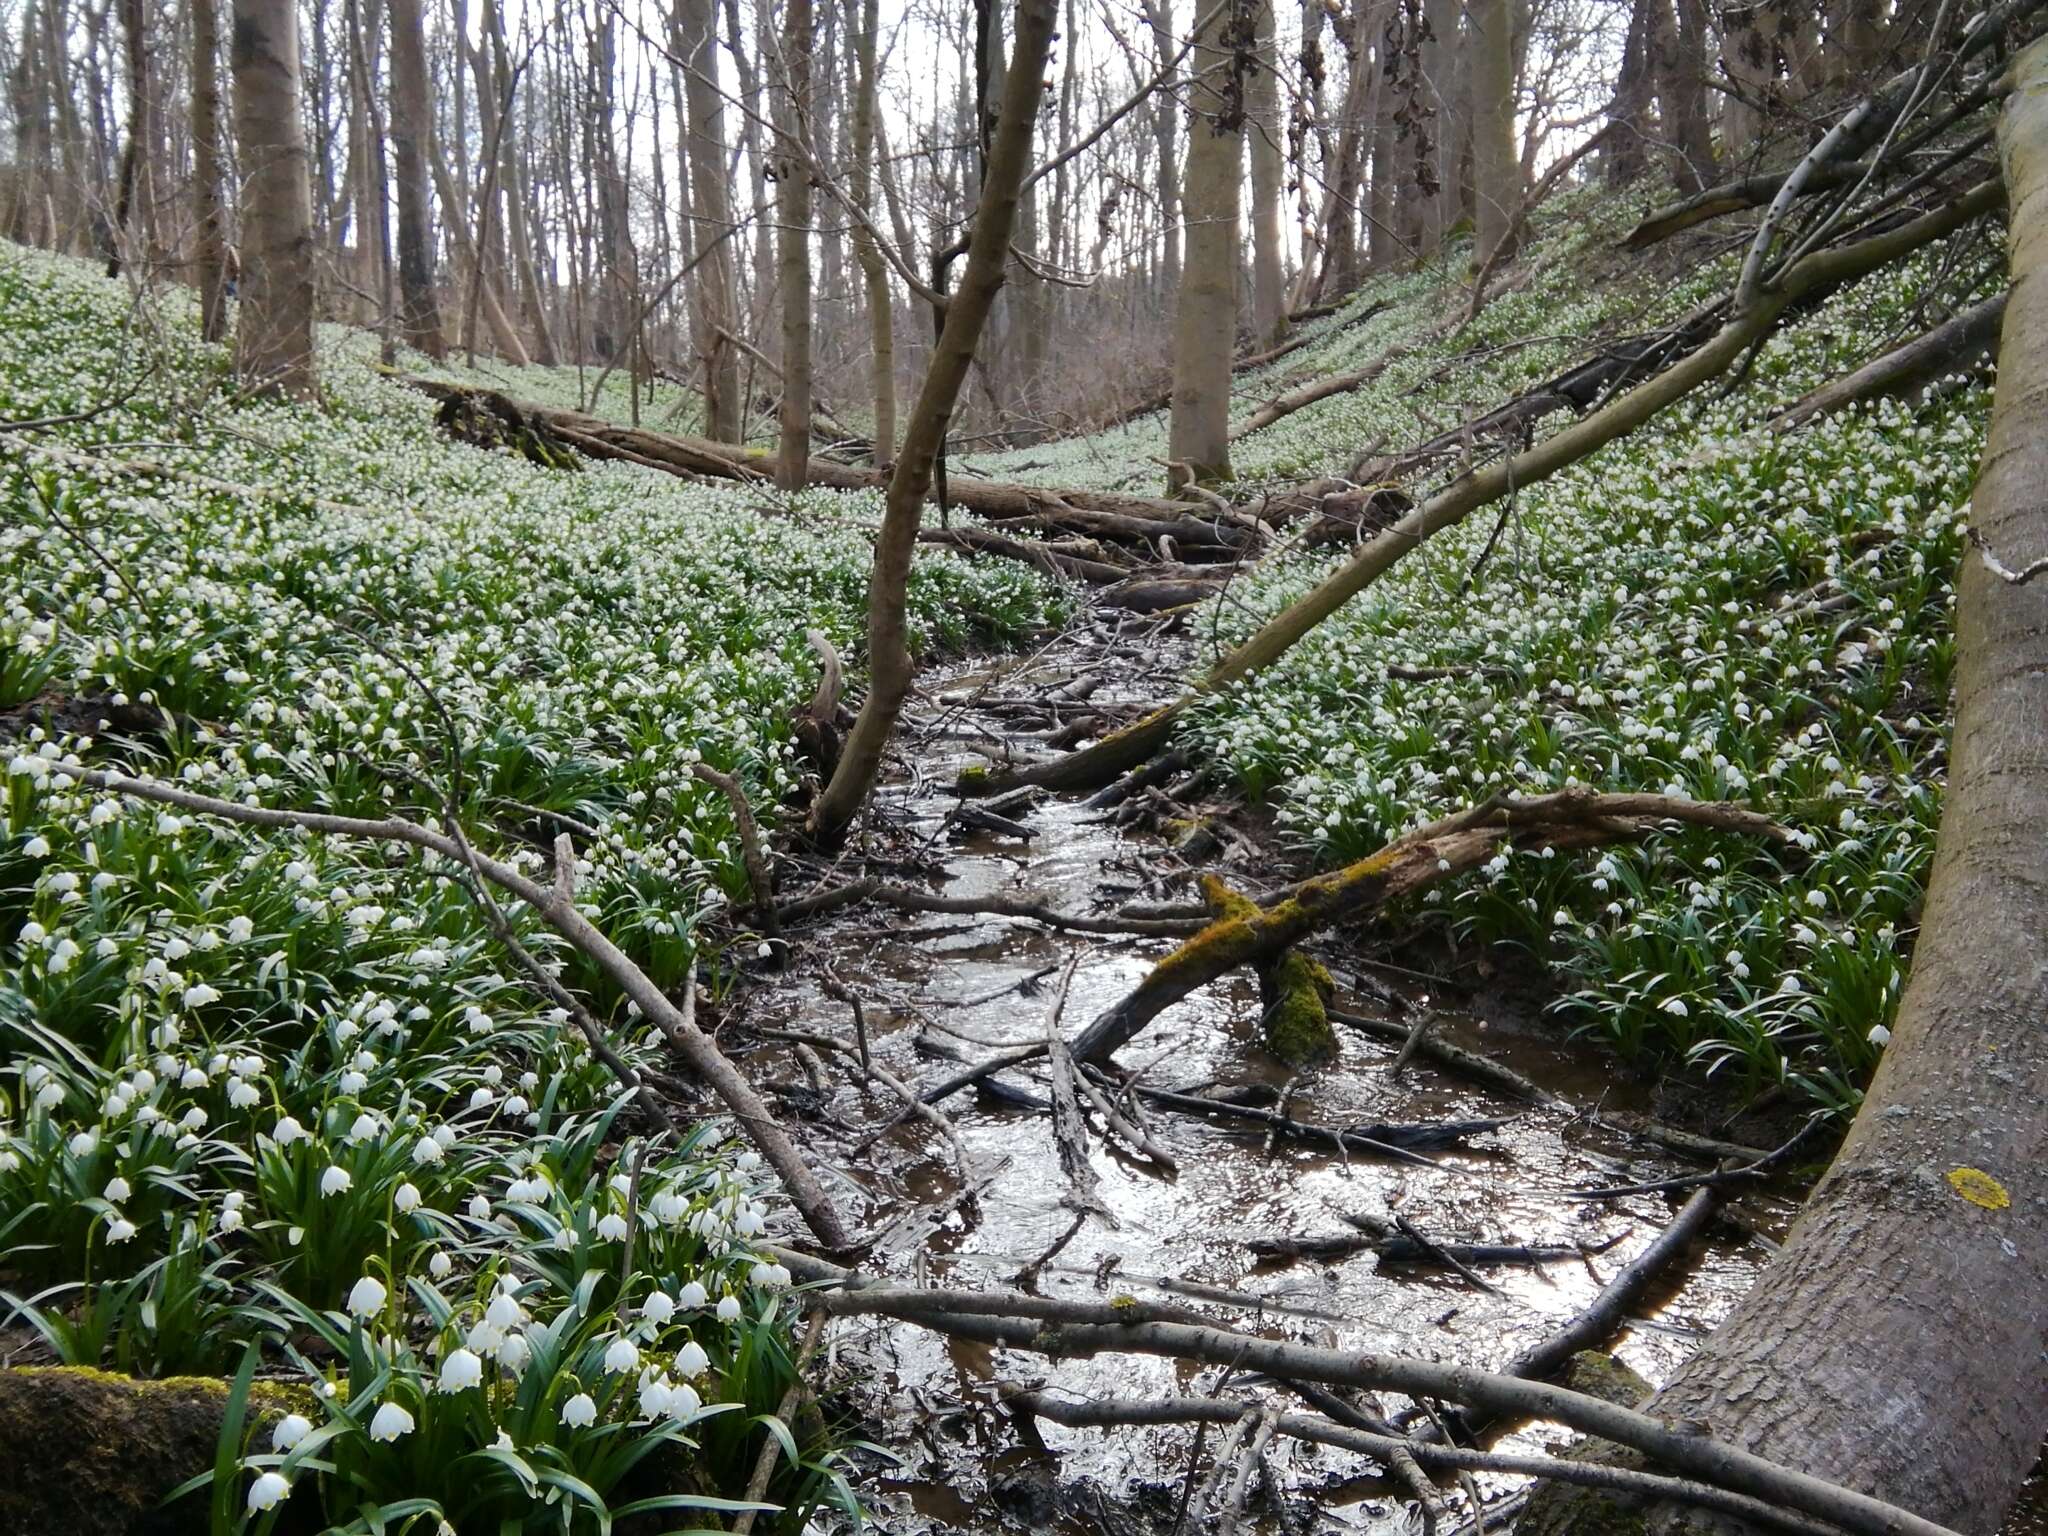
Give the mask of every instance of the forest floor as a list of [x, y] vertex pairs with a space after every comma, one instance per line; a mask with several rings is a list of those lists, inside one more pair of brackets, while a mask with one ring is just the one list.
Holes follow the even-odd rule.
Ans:
[[[594, 1361], [631, 1311], [625, 1294], [578, 1295], [579, 1265], [609, 1263], [644, 1174], [666, 1202], [641, 1252], [711, 1362], [675, 1418], [706, 1442], [701, 1491], [737, 1493], [757, 1445], [719, 1403], [772, 1412], [792, 1379], [786, 1315], [748, 1240], [790, 1232], [774, 1186], [730, 1143], [694, 1142], [617, 1173], [617, 1089], [551, 1012], [504, 975], [486, 920], [441, 869], [336, 839], [269, 838], [62, 789], [52, 765], [73, 754], [264, 802], [374, 816], [452, 791], [453, 812], [537, 872], [557, 830], [575, 828], [585, 910], [665, 988], [703, 965], [702, 1015], [802, 1138], [892, 1277], [968, 1285], [1027, 1271], [1046, 1294], [1162, 1296], [1309, 1339], [1496, 1363], [1556, 1326], [1671, 1219], [1660, 1194], [1587, 1202], [1570, 1191], [1699, 1171], [1615, 1118], [1631, 1112], [1767, 1148], [1810, 1113], [1841, 1117], [1884, 1045], [1939, 810], [1954, 560], [1988, 404], [1987, 377], [1780, 435], [1772, 412], [1994, 282], [1994, 252], [1960, 241], [1832, 299], [1763, 348], [1740, 388], [1664, 420], [1430, 546], [1256, 682], [1204, 702], [1185, 736], [1196, 769], [1117, 819], [1053, 797], [1016, 812], [1029, 838], [957, 826], [959, 769], [1033, 754], [1078, 715], [1125, 718], [1318, 577], [1338, 553], [1285, 547], [1202, 610], [1137, 621], [1019, 564], [922, 556], [911, 598], [927, 669], [857, 857], [950, 898], [1028, 895], [1069, 914], [1188, 899], [1200, 869], [1261, 893], [1501, 788], [1633, 790], [1746, 801], [1799, 831], [1798, 867], [1697, 830], [1598, 857], [1528, 852], [1316, 948], [1355, 1014], [1335, 1064], [1298, 1078], [1263, 1052], [1250, 979], [1208, 988], [1123, 1052], [1150, 1087], [1246, 1095], [1313, 1126], [1503, 1121], [1407, 1159], [1345, 1153], [1155, 1106], [1144, 1122], [1175, 1170], [1105, 1143], [1080, 1172], [1055, 1149], [1034, 1070], [872, 1142], [900, 1106], [828, 1048], [808, 1059], [776, 1030], [850, 1039], [857, 997], [878, 1064], [909, 1082], [1089, 1018], [1135, 984], [1171, 940], [1071, 934], [1030, 920], [859, 907], [791, 930], [787, 970], [744, 912], [748, 881], [728, 805], [692, 775], [699, 762], [737, 773], [773, 830], [801, 799], [805, 769], [788, 725], [818, 679], [807, 629], [857, 658], [873, 494], [699, 486], [619, 464], [566, 473], [445, 441], [425, 399], [368, 367], [369, 338], [330, 331], [325, 410], [234, 403], [176, 296], [146, 304], [75, 265], [11, 251], [0, 259], [0, 418], [69, 421], [9, 436], [0, 726], [11, 761], [0, 867], [0, 1023], [14, 1106], [0, 1126], [0, 1283], [17, 1298], [6, 1363], [106, 1361], [141, 1375], [232, 1374], [270, 1288], [336, 1318], [373, 1273], [401, 1319], [452, 1254], [454, 1314], [412, 1313], [387, 1379], [426, 1383], [506, 1275], [536, 1320], [576, 1319], [540, 1410], [501, 1425], [533, 1459], [595, 1485], [597, 1464], [554, 1411], [584, 1385], [619, 1424], [648, 1419]], [[1241, 406], [1396, 353], [1379, 379], [1241, 439], [1239, 501], [1455, 425], [1615, 338], [1670, 319], [1726, 283], [1726, 250], [1704, 235], [1642, 260], [1608, 251], [1633, 206], [1562, 201], [1474, 325], [1447, 271], [1376, 279], [1293, 355], [1239, 376]], [[870, 1321], [832, 1335], [837, 1433], [889, 1446], [818, 1448], [771, 1496], [803, 1507], [852, 1479], [887, 1529], [1170, 1529], [1188, 1465], [1188, 1429], [1034, 1430], [992, 1401], [996, 1377], [1132, 1396], [1176, 1385], [1175, 1367], [1043, 1362]], [[1634, 1315], [1616, 1353], [1654, 1382], [1738, 1297], [1790, 1211], [1796, 1183], [1736, 1202], [1691, 1266]], [[1405, 1530], [1405, 1503], [1348, 1454], [1275, 1443], [1262, 1529]], [[1580, 1250], [1482, 1277], [1350, 1255], [1262, 1261], [1253, 1241], [1347, 1235], [1350, 1217], [1407, 1221], [1432, 1240]], [[1045, 485], [1153, 489], [1162, 417], [964, 465]], [[468, 1493], [426, 1466], [427, 1431], [348, 1464], [355, 1497]], [[1521, 1071], [1555, 1099], [1525, 1103], [1387, 1038], [1417, 1025]], [[574, 370], [443, 374], [560, 402], [579, 395]], [[667, 1057], [645, 1020], [613, 1006], [628, 1061], [658, 1072]], [[277, 1368], [315, 1378], [339, 1368], [316, 1348]], [[783, 900], [832, 873], [792, 858]], [[681, 1334], [641, 1342], [681, 1374]]]

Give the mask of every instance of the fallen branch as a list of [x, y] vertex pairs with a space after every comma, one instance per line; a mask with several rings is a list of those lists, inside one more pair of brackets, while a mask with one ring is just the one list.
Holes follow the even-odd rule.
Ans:
[[1137, 988], [1091, 1023], [1073, 1043], [1077, 1060], [1099, 1063], [1138, 1034], [1158, 1014], [1206, 984], [1242, 966], [1259, 966], [1322, 927], [1357, 917], [1485, 862], [1502, 842], [1539, 842], [1561, 850], [1636, 840], [1667, 821], [1706, 826], [1789, 845], [1791, 834], [1768, 818], [1739, 806], [1650, 795], [1602, 795], [1575, 789], [1540, 797], [1491, 801], [1421, 829], [1347, 868], [1304, 882], [1292, 897], [1248, 915], [1233, 915], [1210, 924], [1161, 961]]
[[220, 799], [115, 772], [89, 771], [53, 762], [50, 772], [88, 787], [256, 827], [295, 830], [413, 846], [467, 867], [532, 908], [564, 941], [594, 963], [664, 1033], [692, 1069], [714, 1090], [778, 1174], [805, 1224], [827, 1249], [843, 1252], [851, 1247], [851, 1235], [796, 1147], [755, 1090], [692, 1019], [685, 1016], [659, 987], [570, 902], [509, 866], [460, 846], [453, 838], [395, 815], [379, 820], [268, 808]]
[[1230, 429], [1229, 440], [1233, 442], [1262, 430], [1322, 400], [1354, 391], [1375, 380], [1395, 361], [1407, 353], [1408, 348], [1396, 345], [1370, 364], [1359, 369], [1314, 380], [1279, 394], [1260, 406], [1241, 422]]
[[693, 776], [721, 792], [729, 803], [753, 901], [755, 917], [763, 936], [771, 942], [780, 940], [781, 934], [771, 867], [765, 854], [758, 826], [744, 788], [735, 777], [700, 761], [692, 766]]
[[1772, 431], [1782, 433], [1793, 431], [1811, 419], [1878, 398], [1906, 395], [1944, 374], [1967, 367], [1978, 358], [1997, 357], [2000, 330], [2008, 295], [2003, 291], [1875, 359], [1847, 375], [1817, 388], [1770, 422]]
[[1128, 919], [1061, 912], [1033, 897], [948, 897], [876, 880], [859, 880], [799, 899], [780, 908], [779, 917], [784, 924], [838, 910], [869, 899], [910, 912], [987, 917], [1036, 922], [1056, 930], [1110, 936], [1182, 937], [1201, 928], [1197, 921]]

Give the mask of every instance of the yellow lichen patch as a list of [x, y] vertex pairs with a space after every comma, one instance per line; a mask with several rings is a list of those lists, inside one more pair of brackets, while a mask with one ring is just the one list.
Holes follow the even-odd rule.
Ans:
[[1990, 1210], [2006, 1209], [2011, 1203], [2010, 1195], [2004, 1185], [1992, 1175], [1974, 1167], [1963, 1166], [1951, 1170], [1946, 1176], [1949, 1183], [1960, 1196], [1974, 1205]]

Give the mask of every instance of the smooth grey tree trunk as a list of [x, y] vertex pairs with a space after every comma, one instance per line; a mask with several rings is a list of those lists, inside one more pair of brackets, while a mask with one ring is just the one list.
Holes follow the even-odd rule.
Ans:
[[735, 241], [727, 236], [733, 222], [722, 99], [716, 83], [715, 16], [712, 0], [677, 0], [673, 21], [677, 53], [684, 63], [685, 155], [695, 216], [687, 247], [699, 252], [710, 242], [719, 242], [694, 273], [699, 353], [703, 372], [706, 435], [722, 442], [740, 442], [742, 415], [740, 354], [732, 339], [740, 333], [735, 290]]
[[1287, 132], [1280, 105], [1278, 53], [1275, 34], [1274, 0], [1254, 0], [1256, 69], [1246, 84], [1252, 203], [1252, 311], [1254, 351], [1262, 351], [1278, 344], [1285, 334], [1287, 303], [1282, 241], [1282, 199], [1285, 177], [1284, 148]]
[[314, 278], [310, 175], [300, 102], [300, 57], [296, 10], [292, 0], [233, 0], [231, 54], [233, 111], [243, 183], [241, 300], [236, 348], [237, 373], [245, 388], [309, 399], [318, 394], [314, 351]]
[[226, 334], [226, 224], [222, 198], [222, 154], [219, 68], [220, 34], [216, 0], [191, 0], [192, 74], [190, 101], [193, 172], [192, 189], [195, 236], [195, 279], [200, 301], [202, 338], [210, 343], [222, 340]]
[[1514, 133], [1514, 55], [1509, 0], [1470, 0], [1466, 11], [1471, 24], [1471, 103], [1477, 261], [1481, 266], [1512, 241], [1521, 197]]
[[780, 66], [775, 73], [779, 172], [776, 184], [783, 375], [776, 484], [784, 490], [799, 490], [807, 483], [812, 411], [812, 287], [810, 166], [801, 148], [808, 140], [812, 68], [813, 0], [787, 0]]
[[[397, 256], [401, 335], [405, 342], [434, 359], [445, 357], [446, 343], [436, 292], [428, 187], [428, 137], [432, 130], [430, 91], [424, 45], [420, 0], [388, 0], [391, 94], [389, 122], [398, 211]], [[450, 209], [446, 216], [458, 220], [460, 209]]]

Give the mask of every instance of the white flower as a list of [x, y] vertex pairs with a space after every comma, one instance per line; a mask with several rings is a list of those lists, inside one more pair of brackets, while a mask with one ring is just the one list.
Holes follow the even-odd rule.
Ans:
[[436, 1251], [429, 1260], [428, 1267], [431, 1276], [436, 1279], [444, 1279], [452, 1270], [452, 1260], [446, 1252]]
[[588, 1393], [579, 1393], [564, 1403], [560, 1415], [560, 1421], [563, 1425], [574, 1428], [588, 1427], [595, 1422], [597, 1414], [595, 1402]]
[[675, 1356], [675, 1369], [687, 1378], [702, 1375], [709, 1367], [708, 1355], [699, 1344], [692, 1340], [685, 1343]]
[[247, 915], [238, 915], [230, 920], [227, 930], [229, 940], [236, 943], [245, 942], [253, 936], [254, 928], [253, 922]]
[[1674, 997], [1666, 1000], [1660, 1005], [1660, 1009], [1667, 1014], [1676, 1017], [1683, 1018], [1689, 1016], [1689, 1008], [1683, 999]]
[[692, 1280], [682, 1286], [679, 1293], [680, 1304], [687, 1309], [701, 1308], [707, 1304], [708, 1293], [700, 1281]]
[[716, 1308], [716, 1317], [723, 1322], [737, 1321], [741, 1315], [741, 1307], [736, 1297], [729, 1294], [721, 1299]]
[[187, 988], [182, 996], [186, 1007], [191, 1008], [202, 1007], [218, 1000], [222, 994], [214, 987], [205, 983], [199, 983]]
[[107, 1201], [117, 1204], [130, 1198], [132, 1193], [131, 1186], [125, 1178], [117, 1176], [109, 1180], [103, 1191], [103, 1196]]
[[436, 1138], [431, 1135], [424, 1135], [419, 1138], [414, 1147], [412, 1157], [416, 1165], [435, 1165], [441, 1163], [444, 1157], [444, 1149]]
[[657, 1325], [667, 1324], [674, 1315], [676, 1308], [675, 1301], [664, 1292], [658, 1290], [651, 1293], [642, 1304], [640, 1309], [641, 1315], [647, 1321]]
[[287, 1115], [278, 1121], [271, 1134], [274, 1141], [281, 1146], [288, 1146], [297, 1141], [311, 1139], [295, 1117]]
[[639, 1361], [638, 1347], [628, 1338], [621, 1336], [613, 1341], [605, 1353], [604, 1364], [608, 1371], [620, 1374], [630, 1372], [637, 1368]]
[[363, 1113], [357, 1117], [346, 1134], [346, 1139], [352, 1144], [359, 1144], [373, 1139], [381, 1133], [382, 1127], [376, 1117], [368, 1113]]
[[485, 1317], [488, 1322], [501, 1329], [513, 1329], [525, 1321], [525, 1312], [515, 1296], [508, 1291], [500, 1290], [492, 1299], [486, 1309]]
[[320, 1191], [323, 1197], [328, 1197], [348, 1191], [352, 1184], [352, 1177], [348, 1170], [338, 1165], [330, 1165], [323, 1173], [320, 1180]]
[[372, 1441], [393, 1442], [416, 1428], [413, 1414], [396, 1402], [387, 1401], [380, 1405], [369, 1426], [369, 1434]]
[[255, 1086], [245, 1081], [238, 1079], [231, 1084], [228, 1093], [228, 1101], [231, 1107], [239, 1110], [252, 1108], [261, 1102], [262, 1094]]
[[494, 1352], [496, 1358], [500, 1365], [515, 1374], [522, 1372], [530, 1358], [530, 1347], [522, 1333], [514, 1331], [506, 1334]]
[[90, 1157], [98, 1148], [98, 1138], [96, 1132], [88, 1130], [79, 1132], [70, 1138], [67, 1147], [72, 1156], [80, 1158]]
[[411, 1182], [404, 1182], [394, 1193], [393, 1199], [394, 1207], [400, 1214], [406, 1214], [416, 1209], [421, 1203], [421, 1194]]
[[385, 1305], [388, 1293], [383, 1283], [371, 1276], [365, 1275], [357, 1281], [347, 1297], [346, 1310], [352, 1315], [360, 1319], [368, 1319], [380, 1313]]
[[651, 1377], [640, 1385], [638, 1397], [640, 1415], [651, 1419], [665, 1416], [669, 1409], [672, 1388], [666, 1381], [657, 1377]]
[[489, 1200], [479, 1193], [472, 1198], [467, 1207], [468, 1214], [473, 1219], [479, 1221], [487, 1221], [491, 1214], [491, 1206]]
[[280, 1420], [273, 1430], [272, 1449], [278, 1453], [288, 1452], [309, 1434], [313, 1427], [310, 1421], [302, 1415], [291, 1413]]
[[687, 1383], [677, 1383], [671, 1387], [668, 1405], [670, 1416], [678, 1420], [685, 1420], [695, 1415], [701, 1408], [701, 1400], [697, 1392]]
[[221, 1211], [217, 1220], [217, 1230], [223, 1234], [235, 1232], [243, 1227], [245, 1218], [239, 1208], [229, 1207]]
[[30, 839], [24, 846], [23, 851], [26, 857], [39, 859], [49, 857], [52, 851], [50, 843], [42, 835]]
[[261, 1473], [252, 1483], [247, 1496], [247, 1509], [251, 1514], [272, 1510], [290, 1495], [291, 1485], [284, 1477], [273, 1471]]
[[478, 1385], [482, 1379], [482, 1362], [478, 1356], [467, 1348], [457, 1348], [445, 1358], [442, 1365], [436, 1390], [445, 1394], [452, 1394]]
[[138, 1231], [135, 1223], [117, 1215], [109, 1219], [107, 1240], [111, 1244], [119, 1244], [132, 1239]]
[[1872, 1025], [1866, 1038], [1870, 1044], [1882, 1048], [1888, 1045], [1891, 1037], [1891, 1032], [1888, 1027], [1882, 1024]]
[[629, 1227], [624, 1217], [615, 1212], [606, 1214], [597, 1224], [596, 1233], [600, 1239], [607, 1242], [617, 1242], [622, 1240], [628, 1235]]

